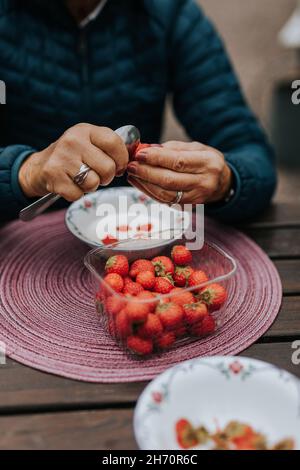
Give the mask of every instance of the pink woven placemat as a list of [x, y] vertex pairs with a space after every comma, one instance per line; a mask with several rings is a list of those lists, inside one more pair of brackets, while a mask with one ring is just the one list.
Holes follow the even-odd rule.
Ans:
[[50, 373], [90, 382], [131, 382], [151, 379], [169, 367], [181, 361], [205, 355], [237, 354], [257, 340], [272, 324], [279, 310], [282, 296], [281, 282], [273, 264], [260, 248], [243, 234], [210, 221], [206, 220], [206, 239], [217, 243], [235, 257], [238, 263], [238, 270], [233, 282], [233, 293], [231, 302], [226, 310], [226, 322], [221, 331], [206, 339], [196, 341], [147, 360], [134, 360], [121, 350], [103, 331], [96, 316], [93, 301], [93, 285], [88, 272], [81, 261], [89, 248], [74, 238], [67, 230], [64, 223], [64, 210], [55, 213], [44, 215], [27, 224], [17, 221], [10, 223], [0, 230], [0, 340], [6, 344], [7, 355], [19, 362]]

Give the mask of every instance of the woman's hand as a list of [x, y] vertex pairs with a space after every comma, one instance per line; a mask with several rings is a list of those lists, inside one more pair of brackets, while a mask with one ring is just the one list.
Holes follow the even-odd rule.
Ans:
[[171, 141], [160, 147], [154, 146], [145, 149], [137, 154], [135, 160], [128, 165], [129, 182], [153, 198], [164, 203], [175, 203], [178, 192], [184, 192], [180, 204], [197, 204], [215, 202], [225, 199], [230, 190], [232, 179], [231, 170], [226, 163], [223, 154], [215, 149], [197, 142], [190, 143]]
[[[96, 190], [100, 186], [107, 186], [115, 176], [119, 176], [125, 172], [128, 162], [128, 151], [122, 139], [111, 129], [87, 124], [78, 124], [68, 130], [55, 142], [41, 152], [34, 153], [26, 159], [19, 171], [19, 183], [26, 197], [37, 197], [42, 196], [49, 192], [53, 192], [60, 195], [68, 201], [78, 200], [84, 193]], [[87, 164], [91, 169], [86, 179], [80, 187], [72, 181], [83, 163]]]

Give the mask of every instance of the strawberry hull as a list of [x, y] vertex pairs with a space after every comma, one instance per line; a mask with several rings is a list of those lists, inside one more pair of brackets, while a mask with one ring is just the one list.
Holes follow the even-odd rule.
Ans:
[[[133, 240], [119, 242], [111, 246], [92, 250], [85, 258], [85, 265], [92, 274], [95, 286], [94, 297], [96, 313], [101, 319], [101, 327], [105, 329], [121, 347], [134, 357], [146, 359], [154, 354], [160, 354], [169, 349], [179, 347], [181, 343], [209, 337], [217, 332], [223, 326], [227, 304], [232, 294], [231, 284], [236, 268], [233, 258], [213, 244], [205, 243], [201, 250], [191, 251], [192, 260], [186, 255], [187, 251], [178, 247], [172, 260], [171, 247], [164, 248], [153, 258], [151, 249], [143, 251], [143, 258], [140, 263], [134, 251], [126, 250], [126, 244]], [[175, 264], [174, 259], [187, 261], [188, 275], [185, 287], [176, 285], [176, 276], [187, 274], [180, 266]], [[107, 261], [110, 257], [109, 270], [117, 268], [118, 273], [110, 273], [107, 281]], [[113, 251], [126, 257], [128, 264], [122, 257], [110, 259]], [[176, 246], [185, 246], [185, 241], [176, 239]], [[120, 272], [125, 274], [122, 277], [123, 285], [118, 276]], [[190, 272], [196, 273], [192, 278], [189, 286]], [[156, 269], [153, 275], [153, 269], [149, 270], [152, 264]]]

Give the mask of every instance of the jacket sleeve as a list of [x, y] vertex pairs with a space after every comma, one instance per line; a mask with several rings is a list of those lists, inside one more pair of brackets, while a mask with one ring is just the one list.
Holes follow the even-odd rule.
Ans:
[[12, 145], [5, 147], [0, 147], [0, 223], [17, 217], [19, 211], [26, 205], [30, 203], [30, 200], [25, 197], [18, 183], [18, 177], [19, 169], [22, 163], [29, 155], [35, 151], [35, 150], [27, 146], [19, 145]]
[[223, 152], [227, 161], [233, 172], [235, 181], [235, 196], [227, 203], [206, 205], [206, 213], [226, 221], [241, 221], [255, 215], [268, 205], [276, 187], [276, 175], [273, 152], [260, 126], [244, 100], [238, 81], [229, 60], [223, 44], [211, 23], [196, 4], [194, 0], [181, 0], [171, 28], [171, 38], [170, 77], [174, 108], [177, 116], [191, 138], [216, 148]]

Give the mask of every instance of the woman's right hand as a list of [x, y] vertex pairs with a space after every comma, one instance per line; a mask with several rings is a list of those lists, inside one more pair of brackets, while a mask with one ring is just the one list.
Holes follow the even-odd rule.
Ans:
[[[126, 170], [129, 158], [127, 149], [121, 138], [112, 130], [108, 128], [82, 123], [70, 128], [55, 142], [40, 152], [34, 153], [27, 158], [22, 165], [19, 172], [19, 181], [22, 191], [29, 198], [42, 196], [49, 192], [58, 194], [70, 202], [78, 199], [85, 193], [94, 191], [100, 186], [106, 186], [117, 176], [121, 176]], [[89, 166], [91, 170], [84, 182], [80, 187], [72, 181], [83, 163]]]

